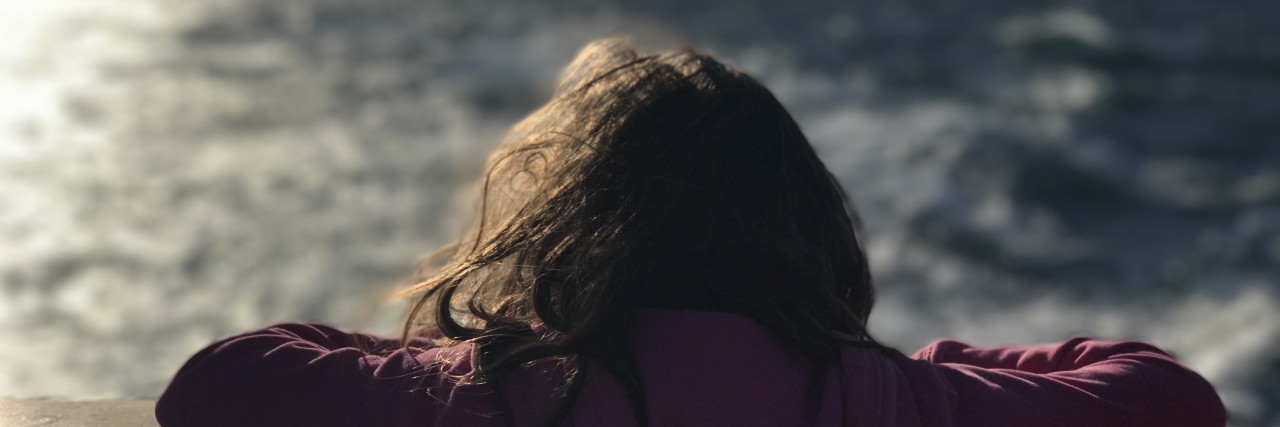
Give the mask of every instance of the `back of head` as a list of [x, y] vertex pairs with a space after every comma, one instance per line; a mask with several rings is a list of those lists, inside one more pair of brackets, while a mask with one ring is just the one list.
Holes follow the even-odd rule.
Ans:
[[[708, 56], [688, 51], [656, 55], [638, 52], [609, 39], [588, 45], [567, 69], [554, 99], [516, 126], [486, 167], [479, 221], [451, 250], [451, 258], [437, 273], [412, 289], [423, 292], [410, 316], [410, 327], [421, 323], [454, 340], [477, 342], [481, 347], [481, 371], [490, 375], [531, 360], [557, 356], [578, 366], [595, 363], [616, 375], [635, 400], [641, 398], [627, 332], [636, 310], [654, 308], [733, 312], [752, 317], [794, 351], [817, 360], [833, 358], [842, 342], [833, 331], [874, 346], [865, 329], [873, 298], [869, 271], [855, 231], [855, 219], [838, 184], [827, 171], [792, 118], [770, 92], [752, 78]], [[571, 394], [585, 370], [578, 369], [567, 380]], [[535, 335], [530, 327], [540, 323], [555, 333]]]

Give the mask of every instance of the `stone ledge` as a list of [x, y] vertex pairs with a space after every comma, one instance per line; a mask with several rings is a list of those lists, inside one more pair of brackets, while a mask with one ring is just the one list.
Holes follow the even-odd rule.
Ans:
[[158, 425], [154, 417], [155, 400], [106, 400], [82, 401], [30, 399], [0, 399], [0, 426], [11, 427], [91, 427], [154, 427]]

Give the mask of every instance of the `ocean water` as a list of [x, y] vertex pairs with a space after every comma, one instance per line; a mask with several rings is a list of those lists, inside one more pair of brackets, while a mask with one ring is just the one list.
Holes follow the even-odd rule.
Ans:
[[874, 335], [906, 352], [940, 336], [991, 345], [1059, 340], [1075, 334], [1146, 340], [1170, 350], [1214, 383], [1232, 414], [1232, 426], [1280, 426], [1280, 119], [1280, 3], [1257, 1], [1032, 1], [707, 2], [696, 7], [682, 1], [541, 2], [365, 0], [114, 0], [110, 2], [0, 2], [0, 227], [0, 397], [154, 397], [185, 358], [218, 337], [280, 321], [310, 320], [390, 334], [396, 331], [404, 306], [378, 296], [405, 283], [419, 258], [457, 231], [471, 200], [466, 189], [504, 128], [545, 100], [560, 69], [587, 40], [626, 33], [654, 43], [690, 42], [744, 68], [764, 81], [790, 109], [863, 214], [880, 299], [871, 322]]

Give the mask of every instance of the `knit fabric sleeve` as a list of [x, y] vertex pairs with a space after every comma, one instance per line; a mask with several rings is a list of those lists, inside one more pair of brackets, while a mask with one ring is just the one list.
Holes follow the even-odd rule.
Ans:
[[217, 341], [192, 357], [177, 373], [157, 402], [156, 416], [161, 426], [299, 426], [506, 425], [498, 392], [487, 384], [474, 384], [458, 381], [474, 370], [471, 349], [464, 346], [424, 349], [425, 341], [403, 349], [398, 341], [359, 334], [350, 334], [319, 324], [283, 324]]
[[1153, 426], [1220, 427], [1225, 425], [1225, 412], [1219, 396], [1206, 380], [1154, 346], [1135, 342], [1116, 342], [1076, 338], [1060, 344], [1024, 347], [978, 348], [954, 341], [938, 341], [918, 351], [912, 358], [934, 362], [939, 372], [955, 391], [954, 426], [1096, 426]]

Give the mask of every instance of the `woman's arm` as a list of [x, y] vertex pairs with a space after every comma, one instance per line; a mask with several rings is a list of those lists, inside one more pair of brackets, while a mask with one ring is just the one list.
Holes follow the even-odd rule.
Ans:
[[1061, 344], [1014, 348], [976, 348], [954, 341], [940, 341], [925, 347], [912, 357], [937, 363], [941, 375], [957, 391], [956, 426], [1159, 426], [1220, 427], [1225, 425], [1225, 412], [1218, 396], [1209, 383], [1162, 351], [1150, 345], [1133, 342], [1113, 342], [1076, 338]]
[[[457, 377], [468, 374], [473, 369], [469, 347], [441, 349], [399, 348], [399, 342], [360, 334], [348, 334], [323, 325], [283, 324], [219, 341], [194, 355], [178, 372], [157, 402], [156, 417], [162, 426], [278, 426], [417, 425], [486, 424], [496, 424], [503, 419], [495, 413], [500, 406], [492, 389], [483, 385], [458, 385]], [[366, 353], [363, 349], [388, 349], [380, 355]]]

